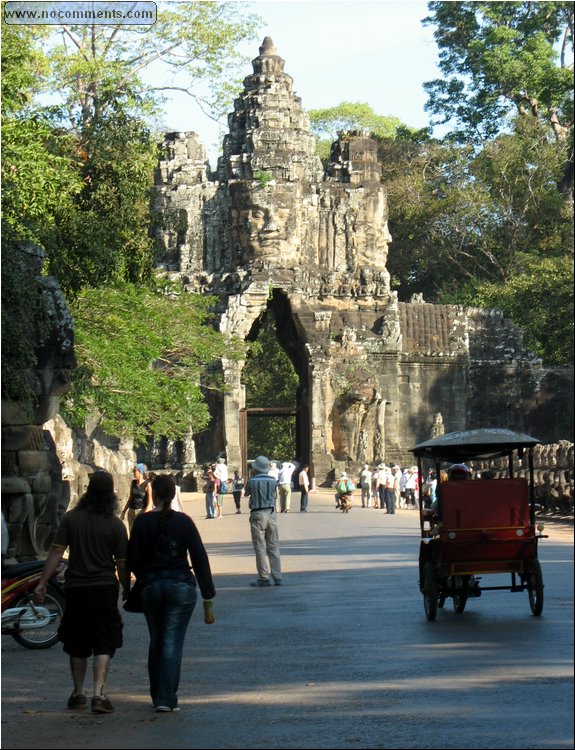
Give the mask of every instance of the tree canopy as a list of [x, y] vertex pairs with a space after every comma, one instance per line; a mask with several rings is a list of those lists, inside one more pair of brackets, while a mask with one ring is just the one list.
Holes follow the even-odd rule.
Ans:
[[429, 97], [426, 109], [432, 114], [432, 122], [451, 125], [451, 137], [461, 142], [481, 142], [496, 136], [503, 130], [511, 115], [534, 118], [546, 124], [564, 149], [564, 171], [558, 186], [560, 192], [573, 202], [573, 97], [574, 5], [568, 2], [429, 2], [430, 14], [423, 23], [435, 25], [434, 37], [439, 48], [439, 65], [444, 77], [424, 84]]
[[330, 155], [330, 147], [333, 141], [337, 139], [338, 133], [362, 130], [381, 138], [393, 138], [398, 128], [404, 127], [400, 119], [392, 116], [377, 115], [367, 103], [342, 102], [334, 107], [312, 110], [308, 110], [312, 132], [316, 135], [318, 142], [317, 147], [318, 153], [323, 160], [327, 160]]
[[[7, 366], [24, 350], [28, 357], [19, 361], [20, 368], [34, 368], [38, 310], [33, 284], [25, 285], [19, 257], [22, 240], [32, 240], [47, 252], [46, 271], [58, 277], [75, 317], [78, 367], [67, 402], [68, 414], [81, 421], [89, 407], [101, 411], [103, 427], [123, 436], [142, 440], [146, 429], [171, 437], [187, 435], [191, 424], [199, 430], [206, 421], [199, 382], [205, 366], [230, 344], [210, 328], [206, 302], [192, 296], [177, 304], [156, 281], [149, 205], [159, 137], [155, 131], [164, 89], [177, 87], [200, 99], [200, 83], [207, 82], [213, 96], [206, 106], [225, 100], [233, 86], [238, 62], [237, 43], [252, 35], [258, 18], [244, 12], [241, 3], [163, 3], [154, 28], [95, 26], [27, 27], [2, 24], [3, 143], [2, 182], [3, 332], [11, 334], [20, 347], [3, 347], [3, 394], [30, 400], [32, 394], [19, 387], [18, 367]], [[143, 83], [142, 70], [161, 59], [175, 75], [155, 86]], [[141, 347], [134, 351], [130, 336], [136, 323]], [[170, 328], [166, 323], [167, 315], [178, 316]]]
[[[74, 389], [63, 401], [64, 412], [74, 424], [82, 424], [89, 414], [100, 414], [101, 429], [109, 434], [130, 437], [143, 444], [150, 434], [179, 439], [191, 430], [198, 432], [205, 428], [209, 421], [208, 409], [202, 394], [207, 367], [225, 355], [228, 359], [239, 355], [241, 348], [220, 335], [213, 326], [212, 299], [164, 289], [163, 294], [126, 284], [118, 284], [112, 287], [85, 288], [72, 303], [72, 312], [77, 328], [75, 350], [79, 365], [74, 377]], [[222, 386], [213, 381], [211, 387]]]

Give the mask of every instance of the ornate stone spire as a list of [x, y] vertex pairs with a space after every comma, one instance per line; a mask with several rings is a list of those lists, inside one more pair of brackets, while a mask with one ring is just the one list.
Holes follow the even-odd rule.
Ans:
[[252, 62], [253, 74], [245, 78], [243, 91], [234, 103], [234, 112], [228, 117], [230, 132], [224, 139], [223, 155], [219, 163], [219, 179], [223, 181], [251, 180], [264, 173], [281, 181], [320, 181], [323, 177], [323, 169], [315, 151], [315, 140], [310, 128], [309, 118], [303, 110], [300, 98], [294, 94], [292, 78], [284, 72], [284, 61], [278, 54], [272, 39], [267, 35], [259, 49], [260, 54]]

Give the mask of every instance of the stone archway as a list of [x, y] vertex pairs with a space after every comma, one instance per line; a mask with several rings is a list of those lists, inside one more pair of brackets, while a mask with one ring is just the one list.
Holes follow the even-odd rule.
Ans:
[[[289, 359], [297, 375], [298, 385], [293, 402], [279, 407], [270, 403], [258, 404], [259, 412], [274, 416], [288, 415], [295, 416], [295, 455], [289, 457], [312, 465], [311, 436], [311, 408], [310, 363], [305, 337], [294, 315], [286, 292], [280, 289], [274, 289], [266, 295], [265, 300], [258, 295], [250, 300], [249, 309], [251, 316], [242, 318], [242, 328], [230, 331], [235, 335], [241, 334], [245, 340], [256, 339], [265, 315], [273, 315], [278, 343]], [[245, 468], [248, 460], [254, 456], [247, 456], [247, 422], [249, 415], [257, 412], [246, 402], [246, 390], [241, 377], [247, 360], [240, 362], [225, 361], [223, 365], [226, 390], [223, 399], [223, 431], [229, 465]]]

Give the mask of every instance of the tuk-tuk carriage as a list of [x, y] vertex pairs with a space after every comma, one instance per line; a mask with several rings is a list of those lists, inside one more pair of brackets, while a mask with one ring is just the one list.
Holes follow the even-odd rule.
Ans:
[[[435, 490], [436, 498], [431, 508], [425, 508], [423, 502], [419, 503], [421, 537], [419, 559], [419, 586], [424, 599], [425, 614], [431, 622], [448, 597], [452, 597], [455, 613], [462, 613], [469, 598], [478, 597], [485, 591], [494, 590], [527, 591], [532, 614], [539, 616], [543, 609], [543, 578], [537, 555], [538, 540], [542, 537], [543, 524], [535, 523], [535, 497], [533, 463], [533, 447], [542, 441], [530, 436], [499, 428], [488, 428], [449, 433], [419, 444], [411, 450], [417, 458], [420, 481], [424, 462], [434, 465], [437, 482]], [[497, 473], [504, 476], [493, 478], [497, 472], [487, 472], [488, 478], [472, 478], [467, 462], [490, 462], [507, 458], [505, 469], [501, 468]], [[509, 573], [511, 582], [507, 585], [484, 586], [482, 582], [483, 576]], [[516, 476], [514, 457], [523, 458], [526, 452], [528, 461], [527, 476]], [[445, 482], [439, 479], [446, 468], [448, 473]]]

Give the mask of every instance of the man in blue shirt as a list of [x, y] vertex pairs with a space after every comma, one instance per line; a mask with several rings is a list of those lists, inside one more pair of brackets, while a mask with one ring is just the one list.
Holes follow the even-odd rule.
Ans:
[[274, 477], [269, 475], [269, 460], [264, 456], [258, 456], [253, 463], [251, 468], [252, 472], [245, 489], [244, 494], [249, 497], [250, 521], [251, 535], [255, 553], [258, 579], [250, 584], [253, 587], [271, 587], [270, 574], [276, 586], [282, 584], [277, 519], [275, 508], [276, 492], [276, 481]]

